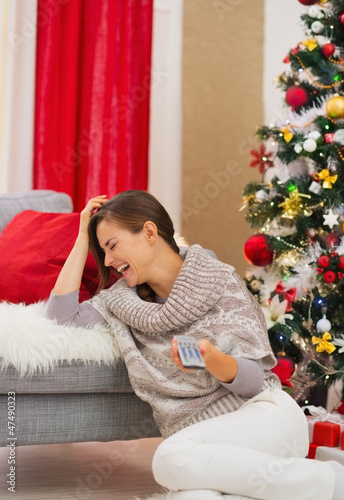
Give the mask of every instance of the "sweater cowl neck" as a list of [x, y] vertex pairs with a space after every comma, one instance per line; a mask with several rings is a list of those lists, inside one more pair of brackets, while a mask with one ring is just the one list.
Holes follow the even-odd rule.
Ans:
[[181, 251], [181, 256], [184, 262], [170, 294], [164, 304], [146, 302], [140, 299], [136, 292], [136, 287], [130, 289], [124, 279], [120, 279], [109, 291], [104, 291], [104, 301], [109, 314], [113, 311], [116, 316], [130, 326], [144, 332], [155, 333], [161, 333], [187, 326], [203, 316], [214, 306], [221, 296], [230, 276], [234, 270], [231, 266], [222, 263], [212, 256], [199, 245], [194, 245]]

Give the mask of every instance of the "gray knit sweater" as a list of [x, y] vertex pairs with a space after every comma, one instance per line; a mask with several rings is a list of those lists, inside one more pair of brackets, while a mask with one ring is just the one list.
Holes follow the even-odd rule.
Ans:
[[249, 399], [230, 391], [206, 370], [187, 372], [180, 370], [172, 361], [170, 348], [173, 335], [191, 335], [198, 339], [207, 339], [220, 350], [234, 357], [250, 359], [261, 359], [264, 372], [263, 388], [280, 386], [278, 379], [270, 370], [276, 363], [269, 343], [265, 320], [259, 305], [249, 292], [233, 267], [216, 260], [197, 244], [184, 251], [184, 263], [167, 300], [162, 304], [141, 301], [134, 288], [129, 288], [124, 279], [120, 279], [115, 285], [92, 298], [89, 302], [104, 318], [115, 332], [129, 375], [132, 386], [137, 395], [152, 406], [154, 418], [164, 438], [191, 424], [238, 409]]

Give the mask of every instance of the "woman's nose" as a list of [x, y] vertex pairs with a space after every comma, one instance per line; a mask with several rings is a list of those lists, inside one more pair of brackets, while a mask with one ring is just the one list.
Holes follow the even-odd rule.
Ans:
[[112, 264], [113, 260], [111, 256], [112, 255], [106, 254], [104, 260], [104, 264], [106, 267], [110, 267]]

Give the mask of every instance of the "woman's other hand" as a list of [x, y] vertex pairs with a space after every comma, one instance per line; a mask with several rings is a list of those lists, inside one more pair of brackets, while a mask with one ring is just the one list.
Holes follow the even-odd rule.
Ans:
[[[207, 366], [207, 363], [216, 349], [214, 346], [212, 346], [208, 340], [205, 339], [198, 342], [199, 347], [203, 358]], [[188, 369], [184, 368], [179, 355], [178, 348], [178, 344], [177, 339], [173, 339], [171, 344], [171, 348], [172, 358], [175, 364], [183, 371], [190, 372], [195, 371], [192, 369]]]
[[[238, 368], [237, 361], [232, 357], [221, 352], [206, 339], [203, 339], [197, 342], [202, 356], [206, 366], [206, 370], [208, 371], [216, 378], [220, 381], [229, 383], [233, 381], [237, 373]], [[178, 351], [177, 340], [173, 338], [171, 346], [172, 358], [175, 364], [182, 370], [188, 372], [195, 371], [190, 369], [185, 369], [182, 364]]]

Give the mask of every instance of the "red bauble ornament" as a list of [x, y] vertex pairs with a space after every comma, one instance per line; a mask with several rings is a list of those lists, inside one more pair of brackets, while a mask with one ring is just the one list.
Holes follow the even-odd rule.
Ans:
[[306, 90], [306, 89], [301, 86], [296, 86], [296, 85], [289, 88], [286, 93], [286, 102], [291, 106], [296, 108], [307, 104], [309, 100], [309, 96]]
[[289, 357], [282, 354], [276, 355], [277, 364], [271, 371], [277, 375], [280, 379], [282, 385], [290, 387], [293, 387], [290, 382], [290, 379], [295, 370], [295, 364], [293, 360]]
[[299, 0], [299, 4], [300, 3], [303, 5], [309, 6], [314, 4], [318, 2], [318, 0]]
[[323, 255], [319, 257], [318, 262], [319, 267], [323, 268], [327, 268], [329, 266], [330, 262], [330, 258], [326, 255]]
[[244, 255], [246, 260], [251, 264], [257, 266], [266, 266], [272, 263], [273, 257], [273, 253], [269, 246], [267, 237], [263, 234], [257, 234], [250, 237], [246, 242], [244, 246]]
[[323, 278], [326, 283], [334, 283], [336, 280], [337, 276], [335, 272], [330, 270], [329, 270], [324, 273]]
[[336, 48], [334, 44], [330, 43], [327, 43], [323, 45], [322, 49], [321, 49], [324, 56], [327, 57], [331, 57], [334, 53]]
[[338, 269], [343, 270], [344, 268], [344, 256], [340, 256], [339, 258]]
[[344, 12], [342, 12], [339, 17], [339, 20], [342, 25], [344, 25]]

